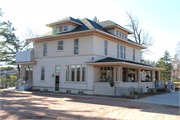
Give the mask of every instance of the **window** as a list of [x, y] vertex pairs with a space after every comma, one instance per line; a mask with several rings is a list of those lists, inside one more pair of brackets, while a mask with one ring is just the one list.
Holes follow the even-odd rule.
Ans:
[[119, 58], [119, 44], [117, 44], [117, 58]]
[[62, 32], [63, 31], [63, 27], [59, 27], [59, 32]]
[[58, 28], [54, 28], [54, 33], [58, 33]]
[[122, 37], [124, 38], [124, 33], [122, 33]]
[[70, 71], [70, 66], [66, 66], [66, 81], [69, 81]]
[[74, 42], [74, 54], [78, 54], [78, 39], [75, 39]]
[[63, 50], [63, 41], [58, 41], [58, 50]]
[[86, 82], [86, 65], [82, 65], [82, 82]]
[[45, 80], [45, 66], [41, 66], [41, 80]]
[[76, 81], [79, 82], [80, 82], [80, 67], [81, 69], [80, 65], [77, 65], [76, 68], [76, 74], [77, 72], [76, 77]]
[[68, 26], [64, 26], [64, 31], [67, 31], [68, 30]]
[[108, 56], [107, 55], [107, 40], [104, 40], [104, 55]]
[[116, 34], [118, 37], [118, 32], [120, 32], [116, 30]]
[[60, 66], [58, 64], [55, 69], [56, 74], [57, 73], [60, 73]]
[[43, 57], [46, 57], [47, 55], [47, 43], [44, 43], [43, 46]]
[[121, 37], [121, 32], [119, 32], [119, 36]]
[[133, 61], [135, 61], [135, 49], [133, 49]]
[[124, 46], [120, 45], [120, 58], [123, 59], [123, 47]]
[[125, 34], [125, 38], [127, 39], [127, 34]]
[[75, 81], [75, 65], [72, 65], [71, 68], [71, 81]]
[[124, 59], [126, 59], [126, 47], [124, 45]]

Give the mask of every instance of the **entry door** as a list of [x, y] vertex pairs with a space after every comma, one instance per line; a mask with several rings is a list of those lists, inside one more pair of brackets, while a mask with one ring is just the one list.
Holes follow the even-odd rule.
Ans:
[[56, 75], [55, 78], [55, 91], [59, 91], [59, 75]]
[[33, 78], [33, 68], [29, 67], [31, 68], [28, 67], [26, 68], [25, 69], [25, 81], [26, 81], [31, 78]]

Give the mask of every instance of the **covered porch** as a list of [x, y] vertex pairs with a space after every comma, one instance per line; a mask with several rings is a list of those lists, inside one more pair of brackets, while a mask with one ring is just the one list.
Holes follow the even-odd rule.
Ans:
[[[124, 90], [130, 87], [133, 87], [138, 90], [136, 91], [141, 91], [142, 93], [146, 93], [149, 88], [155, 88], [155, 81], [159, 81], [160, 79], [160, 70], [163, 68], [159, 68], [152, 66], [143, 64], [131, 61], [124, 60], [113, 58], [109, 58], [110, 57], [97, 61], [89, 63], [86, 64], [91, 65], [93, 65], [96, 72], [96, 76], [94, 80], [94, 94], [101, 94], [108, 95], [112, 95], [116, 92], [122, 92], [122, 89], [125, 89]], [[113, 80], [116, 88], [119, 88], [119, 91], [114, 91], [112, 87], [109, 85], [109, 81], [112, 80]], [[119, 93], [120, 96], [124, 94], [123, 93]]]

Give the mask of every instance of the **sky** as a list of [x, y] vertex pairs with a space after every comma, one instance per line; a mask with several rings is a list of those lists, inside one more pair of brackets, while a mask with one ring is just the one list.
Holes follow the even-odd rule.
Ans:
[[140, 27], [146, 30], [153, 36], [154, 42], [153, 46], [148, 49], [153, 52], [150, 54], [144, 55], [144, 58], [149, 60], [156, 61], [162, 57], [163, 57], [165, 50], [169, 51], [171, 57], [174, 57], [176, 44], [180, 41], [180, 0], [0, 0], [0, 7], [4, 13], [3, 18], [1, 16], [0, 21], [4, 21], [11, 20], [13, 27], [17, 28], [16, 34], [21, 40], [25, 29], [27, 26], [31, 26], [34, 31], [38, 30], [39, 31], [38, 35], [48, 32], [52, 30], [44, 25], [70, 16], [76, 18], [82, 19], [84, 18], [93, 19], [96, 15], [98, 19], [100, 21], [110, 20], [122, 26], [128, 25], [128, 18], [125, 11], [130, 12], [140, 21]]

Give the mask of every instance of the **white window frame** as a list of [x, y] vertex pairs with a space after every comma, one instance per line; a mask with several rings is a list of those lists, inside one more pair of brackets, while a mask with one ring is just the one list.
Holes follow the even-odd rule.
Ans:
[[[74, 55], [77, 55], [79, 54], [79, 39], [77, 38], [75, 39], [74, 40]], [[78, 40], [78, 46], [75, 46], [75, 40]], [[77, 48], [78, 49], [78, 53], [76, 54], [75, 53], [75, 48]]]
[[[81, 82], [81, 65], [76, 65], [75, 67], [76, 71], [75, 69], [76, 73], [75, 76], [76, 78], [76, 82]], [[80, 72], [79, 81], [77, 81], [77, 66], [80, 66]]]
[[135, 61], [135, 49], [133, 49], [133, 61]]
[[119, 33], [120, 38], [122, 33], [120, 32], [119, 32]]
[[[57, 51], [63, 51], [64, 49], [64, 41], [62, 40], [59, 41], [57, 41]], [[63, 49], [62, 50], [58, 50], [59, 46], [62, 46]], [[61, 41], [62, 41], [62, 45], [59, 45], [58, 43]]]
[[74, 66], [75, 67], [74, 70], [74, 81], [72, 81], [71, 77], [72, 79], [72, 68], [69, 69], [71, 69], [70, 78], [71, 82], [75, 82], [76, 80], [76, 65], [71, 65], [71, 67]]
[[124, 33], [122, 33], [122, 37], [124, 38]]
[[120, 55], [119, 52], [119, 44], [117, 44], [117, 57], [118, 59]]
[[117, 29], [116, 31], [116, 36], [120, 35], [119, 34], [119, 31]]
[[[123, 59], [124, 58], [123, 55], [124, 57], [123, 53], [124, 55], [123, 50], [124, 49], [123, 45], [122, 45], [118, 45], [120, 46], [119, 50], [120, 50], [119, 54], [120, 52], [120, 58]], [[121, 46], [122, 46], [122, 52], [121, 50]], [[122, 58], [121, 56], [122, 53]]]
[[127, 39], [127, 34], [125, 34], [125, 39]]
[[[108, 41], [106, 40], [104, 40], [104, 56], [107, 56], [108, 54], [108, 47], [107, 47], [108, 45]], [[105, 41], [107, 43], [105, 47]], [[106, 49], [106, 53], [105, 55], [105, 51]]]
[[[117, 48], [118, 48], [119, 45], [119, 49], [117, 49], [117, 53], [117, 58], [124, 59], [126, 59], [126, 46], [119, 44], [117, 44]], [[121, 50], [121, 45], [122, 47], [122, 51]], [[121, 58], [121, 53], [122, 53], [122, 57]], [[119, 57], [118, 55], [119, 53]]]
[[[45, 81], [45, 66], [41, 66], [41, 70], [40, 68], [41, 72], [40, 77], [40, 81]], [[42, 73], [42, 67], [44, 67], [44, 73]], [[42, 80], [42, 74], [44, 74], [44, 80]]]
[[[82, 74], [81, 72], [81, 77], [82, 81], [81, 79], [82, 83], [86, 83], [87, 80], [87, 65], [81, 65], [82, 69], [81, 70]], [[85, 81], [83, 81], [83, 66], [85, 66], [86, 67], [85, 70]]]
[[[58, 32], [60, 33], [63, 32], [63, 28], [65, 27], [61, 26], [58, 28]], [[61, 32], [60, 30], [61, 27]]]
[[[45, 42], [44, 44], [43, 42], [43, 57], [48, 57], [47, 56], [47, 42]], [[44, 51], [46, 51], [46, 56], [45, 56], [44, 52], [45, 53]], [[44, 47], [46, 43], [46, 48], [44, 48]]]

